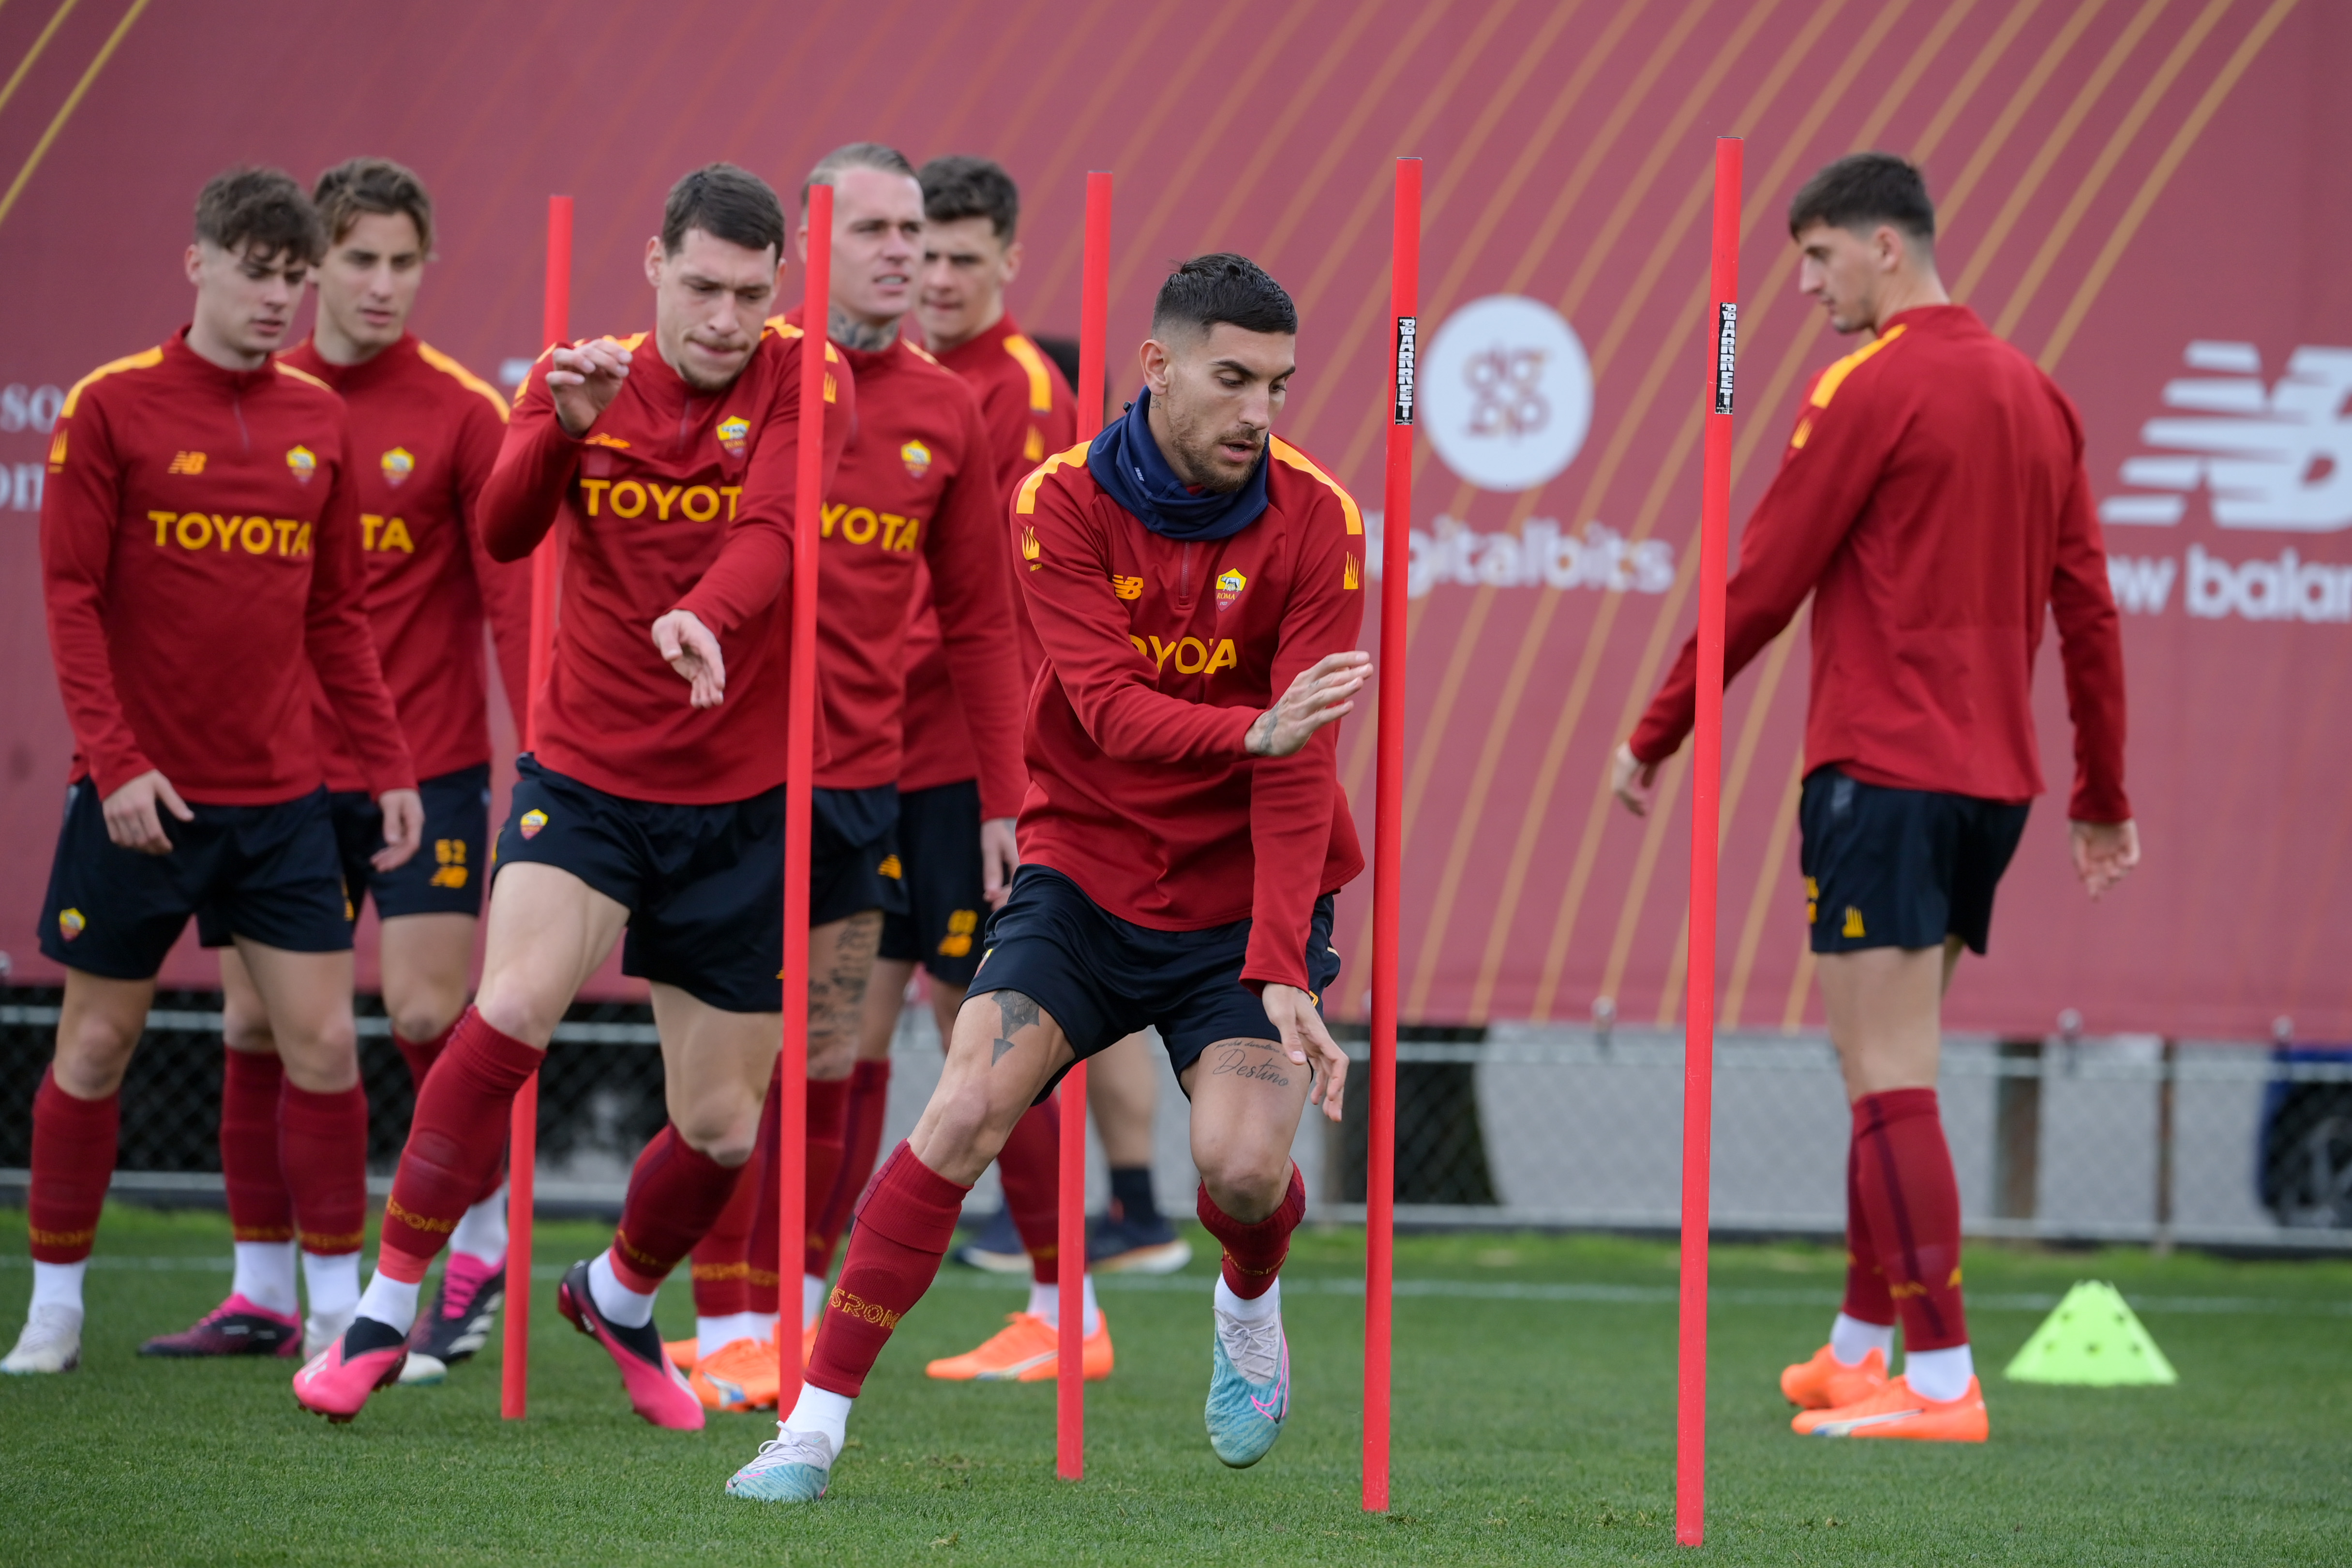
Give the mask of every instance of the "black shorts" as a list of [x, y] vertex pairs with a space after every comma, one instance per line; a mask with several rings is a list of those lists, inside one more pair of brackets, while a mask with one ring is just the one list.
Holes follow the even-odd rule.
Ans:
[[715, 1009], [739, 1013], [774, 1013], [782, 1010], [783, 787], [740, 801], [705, 805], [644, 802], [609, 794], [524, 757], [495, 853], [496, 868], [524, 862], [554, 865], [628, 908], [629, 918], [623, 953], [624, 973], [680, 988]]
[[331, 799], [344, 880], [356, 915], [360, 902], [373, 896], [380, 920], [413, 915], [444, 913], [479, 915], [488, 838], [489, 766], [486, 763], [426, 779], [419, 785], [425, 813], [423, 841], [417, 852], [392, 873], [378, 873], [369, 860], [383, 845], [383, 818], [379, 806], [363, 791], [336, 791]]
[[[971, 987], [974, 996], [999, 989], [1018, 991], [1037, 1002], [1061, 1027], [1080, 1061], [1150, 1025], [1159, 1030], [1172, 1068], [1181, 1075], [1211, 1045], [1225, 1040], [1279, 1040], [1257, 997], [1240, 981], [1253, 922], [1247, 919], [1207, 929], [1171, 933], [1135, 925], [1100, 909], [1069, 877], [1032, 864], [1017, 871], [1009, 899], [988, 921], [981, 967]], [[1318, 1009], [1340, 967], [1331, 942], [1335, 900], [1327, 894], [1314, 904], [1305, 956]]]
[[2006, 803], [1956, 794], [1871, 785], [1826, 766], [1806, 776], [1800, 802], [1801, 868], [1805, 878], [1811, 950], [1819, 955], [1890, 946], [1909, 949], [1941, 947], [1948, 936], [1959, 937], [1975, 953], [1985, 954], [1996, 887], [2020, 841], [2031, 803]]
[[887, 915], [905, 913], [907, 902], [897, 837], [900, 806], [895, 784], [855, 789], [813, 789], [811, 821], [810, 925], [815, 927], [877, 908]]
[[897, 838], [904, 865], [908, 912], [886, 915], [879, 950], [881, 958], [920, 963], [932, 977], [947, 985], [968, 986], [980, 960], [980, 925], [987, 912], [979, 837], [982, 812], [976, 779], [900, 793]]
[[205, 946], [226, 946], [234, 936], [295, 952], [347, 952], [353, 946], [328, 794], [323, 787], [290, 801], [257, 806], [189, 805], [196, 820], [188, 823], [161, 812], [173, 852], [159, 857], [119, 847], [109, 839], [96, 785], [87, 779], [70, 787], [39, 926], [39, 950], [55, 962], [97, 977], [130, 980], [152, 979], [192, 915], [197, 916]]

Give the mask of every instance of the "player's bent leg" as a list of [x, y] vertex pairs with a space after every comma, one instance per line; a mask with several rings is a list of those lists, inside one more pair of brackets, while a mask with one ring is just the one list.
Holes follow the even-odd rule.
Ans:
[[1111, 1188], [1109, 1207], [1088, 1236], [1088, 1267], [1093, 1271], [1161, 1274], [1180, 1270], [1189, 1263], [1192, 1249], [1158, 1208], [1152, 1176], [1155, 1113], [1160, 1068], [1146, 1038], [1136, 1033], [1123, 1038], [1090, 1061], [1087, 1077], [1089, 1106], [1102, 1140]]

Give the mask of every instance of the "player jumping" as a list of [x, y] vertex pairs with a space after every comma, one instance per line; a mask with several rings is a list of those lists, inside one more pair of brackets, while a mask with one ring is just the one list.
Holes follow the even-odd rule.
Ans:
[[934, 1280], [968, 1190], [1019, 1120], [1072, 1063], [1148, 1025], [1157, 1026], [1192, 1103], [1200, 1218], [1225, 1252], [1215, 1299], [1207, 1421], [1213, 1448], [1231, 1466], [1255, 1463], [1280, 1435], [1290, 1396], [1276, 1277], [1306, 1197], [1288, 1150], [1306, 1103], [1339, 1118], [1347, 1060], [1324, 1029], [1317, 1005], [1339, 967], [1330, 942], [1332, 896], [1363, 864], [1336, 770], [1335, 730], [1370, 672], [1370, 656], [1352, 650], [1361, 617], [1362, 522], [1354, 502], [1305, 455], [1269, 434], [1295, 366], [1296, 311], [1287, 295], [1250, 260], [1219, 254], [1188, 261], [1162, 286], [1140, 357], [1146, 390], [1098, 438], [1050, 458], [1020, 485], [1013, 508], [1026, 601], [1047, 661], [1027, 715], [1030, 785], [1020, 821], [1022, 869], [983, 937], [984, 955], [929, 1107], [866, 1188], [839, 1281], [829, 1296], [802, 1396], [772, 1441], [728, 1483], [735, 1497], [807, 1502], [824, 1493], [853, 1402], [893, 1329]]
[[[797, 444], [806, 430], [799, 398], [801, 333], [766, 317], [781, 267], [784, 216], [772, 189], [740, 169], [716, 163], [677, 183], [644, 264], [656, 300], [653, 331], [551, 350], [528, 376], [481, 507], [484, 536], [498, 559], [520, 559], [562, 519], [565, 548], [554, 666], [538, 706], [537, 753], [525, 758], [497, 847], [482, 982], [425, 1084], [386, 1209], [378, 1267], [348, 1332], [295, 1375], [297, 1398], [310, 1410], [346, 1421], [401, 1370], [425, 1270], [499, 1170], [513, 1093], [537, 1067], [567, 1006], [626, 930], [623, 969], [650, 981], [670, 1120], [637, 1159], [613, 1247], [564, 1276], [558, 1307], [612, 1356], [637, 1414], [661, 1427], [699, 1428], [704, 1408], [665, 1357], [651, 1320], [655, 1291], [730, 1202], [750, 1154], [780, 1039], [786, 624]], [[815, 411], [831, 470], [849, 422], [850, 374], [827, 363], [828, 407]]]
[[[1813, 380], [1775, 479], [1745, 528], [1726, 608], [1726, 678], [1745, 666], [1813, 594], [1813, 672], [1800, 821], [1811, 947], [1853, 1114], [1848, 1165], [1848, 1286], [1827, 1345], [1781, 1375], [1797, 1431], [1824, 1436], [1982, 1442], [1990, 1429], [1964, 1322], [1958, 1194], [1937, 1103], [1940, 998], [1964, 947], [1984, 954], [1995, 890], [2042, 789], [2030, 682], [2045, 616], [2054, 612], [2077, 747], [2069, 828], [2074, 870], [2095, 899], [2138, 863], [2139, 842], [2123, 786], [2125, 703], [2119, 632], [2074, 406], [2043, 373], [1946, 294], [1934, 265], [1934, 210], [1917, 170], [1886, 153], [1843, 158], [1817, 173], [1792, 200], [1789, 227], [1802, 254], [1800, 288], [1820, 299], [1835, 329], [1873, 339]], [[1615, 792], [1636, 815], [1646, 810], [1655, 770], [1692, 726], [1696, 653], [1689, 644], [1614, 765]], [[1886, 1377], [1898, 1314], [1906, 1339], [1904, 1375]]]
[[40, 927], [41, 952], [67, 969], [55, 1058], [35, 1097], [28, 1213], [35, 1281], [27, 1322], [0, 1371], [68, 1371], [79, 1363], [84, 1274], [118, 1147], [120, 1083], [142, 1030], [161, 966], [193, 914], [205, 946], [235, 946], [284, 1069], [269, 1116], [293, 1198], [287, 1219], [326, 1253], [355, 1250], [363, 1224], [367, 1108], [355, 1054], [351, 928], [329, 795], [312, 722], [314, 677], [352, 740], [351, 777], [374, 792], [382, 841], [370, 859], [376, 873], [394, 873], [416, 851], [424, 808], [363, 610], [362, 528], [355, 468], [369, 460], [353, 444], [341, 400], [313, 375], [271, 358], [290, 327], [306, 276], [327, 247], [317, 211], [289, 177], [274, 170], [236, 170], [204, 187], [184, 265], [196, 298], [192, 323], [162, 345], [101, 366], [68, 394], [49, 447], [40, 549], [53, 656], [77, 752]]

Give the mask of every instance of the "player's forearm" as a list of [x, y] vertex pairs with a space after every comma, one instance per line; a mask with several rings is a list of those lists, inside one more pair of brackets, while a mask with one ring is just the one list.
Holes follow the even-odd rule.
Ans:
[[1243, 980], [1255, 988], [1270, 982], [1311, 989], [1305, 956], [1305, 944], [1329, 850], [1333, 815], [1338, 800], [1336, 741], [1328, 728], [1290, 758], [1262, 758], [1253, 767], [1250, 821], [1254, 869], [1253, 925], [1243, 973]]
[[519, 412], [509, 431], [492, 474], [481, 491], [478, 514], [483, 545], [494, 561], [517, 562], [528, 557], [555, 523], [578, 456], [579, 444], [561, 430], [549, 409], [542, 405], [530, 418]]
[[65, 612], [53, 598], [50, 617], [52, 653], [62, 701], [77, 747], [87, 759], [102, 794], [154, 767], [139, 744], [126, 718], [113, 676], [105, 634], [93, 608], [85, 613]]
[[373, 796], [387, 789], [416, 788], [415, 769], [395, 707], [383, 676], [373, 636], [356, 603], [315, 607], [306, 627], [305, 650]]
[[1083, 727], [1106, 756], [1121, 762], [1164, 765], [1226, 764], [1247, 758], [1247, 733], [1262, 711], [1255, 706], [1213, 706], [1167, 696], [1145, 687], [1138, 678], [1119, 678], [1088, 684], [1076, 690], [1065, 671], [1062, 683]]
[[793, 565], [791, 536], [780, 522], [766, 518], [749, 521], [730, 529], [718, 558], [674, 608], [693, 613], [716, 634], [725, 635], [789, 591]]

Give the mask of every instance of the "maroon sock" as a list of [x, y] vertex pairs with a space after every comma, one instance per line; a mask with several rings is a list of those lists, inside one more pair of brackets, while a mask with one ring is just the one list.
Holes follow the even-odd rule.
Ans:
[[760, 1163], [756, 1157], [748, 1164], [726, 1208], [691, 1253], [691, 1281], [696, 1314], [700, 1317], [727, 1316], [751, 1311], [747, 1256], [751, 1228], [761, 1206], [757, 1177]]
[[951, 1240], [969, 1187], [950, 1182], [924, 1166], [903, 1141], [882, 1165], [862, 1197], [840, 1281], [828, 1298], [806, 1378], [812, 1385], [848, 1397], [856, 1397], [896, 1325], [929, 1288]]
[[781, 1066], [765, 1097], [756, 1152], [750, 1167], [760, 1189], [745, 1254], [749, 1310], [764, 1314], [779, 1313], [780, 1207], [776, 1161], [781, 1137]]
[[322, 1256], [357, 1252], [363, 1241], [368, 1113], [364, 1089], [356, 1084], [341, 1092], [319, 1093], [304, 1091], [289, 1081], [283, 1082], [278, 1113], [280, 1162], [294, 1198], [301, 1249]]
[[74, 1263], [89, 1257], [117, 1153], [120, 1113], [120, 1092], [94, 1100], [80, 1100], [58, 1087], [53, 1069], [46, 1070], [34, 1099], [27, 1219], [32, 1259], [44, 1263]]
[[280, 1160], [278, 1114], [283, 1072], [281, 1061], [275, 1053], [225, 1050], [219, 1143], [227, 1207], [234, 1242], [288, 1242], [295, 1237], [293, 1204]]
[[410, 1071], [414, 1086], [420, 1095], [430, 1069], [448, 1043], [457, 1026], [455, 1022], [427, 1041], [410, 1040], [394, 1030], [393, 1040]]
[[1058, 1283], [1058, 1203], [1060, 1101], [1058, 1092], [1031, 1108], [1017, 1122], [997, 1158], [1006, 1206], [1031, 1259], [1034, 1281], [1042, 1284]]
[[877, 1161], [887, 1107], [890, 1064], [887, 1060], [857, 1062], [850, 1080], [843, 1156], [828, 1194], [817, 1208], [803, 1261], [804, 1273], [820, 1278], [828, 1277], [856, 1199], [869, 1180]]
[[724, 1166], [706, 1154], [692, 1148], [672, 1124], [666, 1124], [640, 1155], [633, 1172], [611, 1251], [614, 1273], [629, 1290], [652, 1292], [708, 1232], [730, 1203], [746, 1166]]
[[[814, 1218], [826, 1199], [844, 1160], [846, 1138], [846, 1115], [853, 1079], [806, 1082], [803, 1216], [799, 1230], [804, 1255], [815, 1245]], [[750, 1239], [749, 1263], [755, 1312], [777, 1311], [773, 1304], [761, 1305], [763, 1281], [769, 1292], [780, 1291], [782, 1249], [782, 1226], [778, 1223], [780, 1195], [772, 1191], [763, 1194], [762, 1207]], [[769, 1188], [773, 1188], [774, 1156], [780, 1145], [780, 1124], [772, 1143], [768, 1118], [762, 1117], [762, 1151]], [[778, 1085], [771, 1083], [770, 1103], [780, 1104]]]
[[1853, 1106], [1857, 1162], [1857, 1185], [1868, 1227], [1890, 1296], [1900, 1313], [1906, 1352], [1955, 1348], [1969, 1342], [1961, 1293], [1959, 1205], [1956, 1180], [1933, 1088], [1911, 1088], [1863, 1096]]
[[1303, 1218], [1306, 1203], [1303, 1177], [1294, 1163], [1286, 1194], [1272, 1214], [1255, 1223], [1244, 1223], [1224, 1213], [1212, 1199], [1203, 1181], [1199, 1189], [1196, 1210], [1202, 1222], [1223, 1249], [1223, 1277], [1234, 1296], [1254, 1300], [1272, 1287], [1288, 1250], [1290, 1235]]
[[425, 1083], [386, 1207], [378, 1267], [394, 1280], [421, 1281], [425, 1270], [504, 1158], [511, 1104], [517, 1091], [539, 1066], [545, 1053], [493, 1028], [470, 1006], [451, 1032], [449, 1043]]
[[1860, 1187], [1860, 1118], [1856, 1116], [1854, 1129], [1850, 1137], [1847, 1184], [1848, 1221], [1846, 1238], [1848, 1269], [1842, 1312], [1855, 1321], [1889, 1327], [1896, 1321], [1895, 1307], [1870, 1232]]

